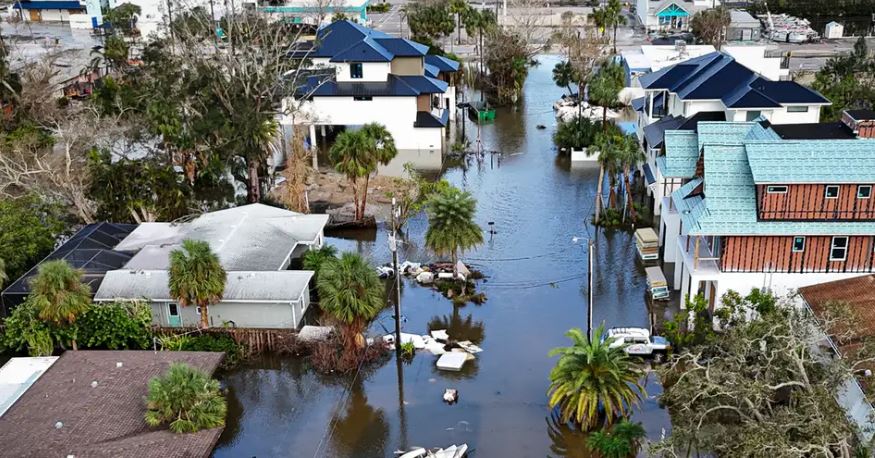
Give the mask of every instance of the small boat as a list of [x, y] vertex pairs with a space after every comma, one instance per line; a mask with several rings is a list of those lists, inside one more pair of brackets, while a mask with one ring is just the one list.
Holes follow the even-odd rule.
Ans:
[[479, 123], [486, 122], [490, 122], [495, 120], [495, 109], [491, 107], [485, 102], [479, 101], [469, 102], [469, 114], [472, 118], [474, 120]]

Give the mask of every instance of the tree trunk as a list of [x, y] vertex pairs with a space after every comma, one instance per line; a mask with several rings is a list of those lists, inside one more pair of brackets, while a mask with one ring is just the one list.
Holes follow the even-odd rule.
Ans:
[[367, 201], [369, 183], [369, 179], [370, 175], [369, 174], [365, 176], [364, 186], [360, 202], [360, 207], [359, 218], [360, 220], [365, 217], [365, 213]]
[[352, 187], [354, 196], [353, 195], [354, 201], [354, 217], [357, 222], [360, 218], [359, 217], [359, 197], [357, 179], [355, 178], [350, 179]]
[[200, 305], [200, 323], [202, 328], [210, 328], [209, 324], [208, 307], [206, 303]]
[[461, 45], [461, 12], [457, 13], [457, 45]]
[[616, 55], [617, 53], [617, 49], [616, 44], [617, 44], [616, 40], [617, 28], [617, 24], [616, 21], [613, 25], [613, 54]]
[[73, 351], [78, 351], [78, 346], [77, 341], [74, 337], [71, 341]]
[[598, 224], [600, 220], [600, 216], [602, 204], [602, 192], [603, 188], [604, 174], [605, 170], [604, 165], [600, 165], [599, 178], [598, 177], [595, 209], [595, 213], [594, 224]]
[[258, 167], [259, 166], [258, 161], [250, 160], [248, 166], [248, 174], [249, 178], [248, 189], [249, 193], [248, 200], [251, 203], [255, 203], [260, 202], [261, 198]]
[[625, 168], [624, 175], [624, 179], [627, 195], [627, 200], [629, 213], [633, 222], [633, 224], [637, 216], [634, 206], [630, 180], [629, 179], [630, 168], [628, 163]]

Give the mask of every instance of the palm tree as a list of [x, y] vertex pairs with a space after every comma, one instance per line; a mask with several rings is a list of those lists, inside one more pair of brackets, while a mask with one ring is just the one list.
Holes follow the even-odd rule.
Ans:
[[605, 9], [606, 10], [605, 14], [606, 24], [613, 28], [613, 54], [617, 55], [616, 40], [617, 29], [619, 25], [625, 25], [627, 22], [626, 18], [622, 13], [622, 6], [619, 0], [609, 0], [608, 4]]
[[553, 67], [552, 74], [553, 80], [556, 85], [560, 87], [565, 87], [568, 91], [570, 97], [573, 93], [571, 85], [577, 81], [576, 73], [573, 66], [570, 61], [565, 60], [558, 63]]
[[607, 130], [607, 108], [616, 107], [619, 103], [618, 98], [619, 92], [623, 89], [624, 81], [624, 75], [620, 66], [613, 63], [608, 63], [603, 65], [590, 84], [588, 94], [591, 101], [595, 104], [603, 108], [603, 128]]
[[309, 270], [314, 272], [314, 283], [318, 279], [318, 275], [322, 267], [328, 262], [332, 260], [336, 260], [337, 250], [334, 246], [324, 245], [321, 248], [307, 251], [302, 258], [302, 266], [304, 270]]
[[[632, 135], [623, 135], [618, 143], [618, 160], [623, 166], [624, 185], [626, 193], [627, 203], [627, 207], [634, 222], [636, 216], [636, 212], [634, 208], [631, 188], [630, 175], [630, 169], [646, 159], [643, 151], [638, 142], [637, 138]], [[624, 219], [625, 217], [625, 208], [624, 210]]]
[[370, 161], [370, 171], [365, 177], [364, 189], [362, 194], [360, 216], [364, 217], [366, 207], [370, 174], [376, 172], [378, 164], [386, 166], [397, 154], [397, 150], [392, 135], [382, 124], [376, 123], [370, 123], [364, 125], [360, 131], [366, 141], [368, 157]]
[[560, 419], [564, 422], [572, 421], [580, 426], [582, 430], [589, 430], [597, 424], [603, 410], [606, 423], [611, 424], [617, 416], [628, 416], [633, 405], [637, 404], [645, 393], [640, 381], [643, 371], [632, 362], [621, 347], [611, 347], [612, 339], [603, 339], [605, 326], [599, 326], [591, 339], [587, 339], [586, 335], [578, 328], [571, 329], [566, 334], [572, 341], [572, 346], [556, 348], [550, 351], [549, 356], [561, 355], [556, 365], [550, 372], [549, 404], [551, 408], [559, 408]]
[[8, 276], [6, 270], [5, 262], [1, 257], [0, 259], [0, 289], [1, 291], [4, 286], [6, 281], [8, 281]]
[[449, 4], [449, 8], [451, 13], [456, 15], [457, 43], [459, 46], [461, 43], [462, 17], [466, 15], [470, 9], [470, 7], [467, 0], [450, 0]]
[[484, 72], [483, 59], [483, 41], [484, 33], [488, 32], [494, 28], [497, 24], [496, 15], [490, 10], [482, 10], [470, 9], [465, 15], [463, 20], [467, 34], [471, 36], [476, 33], [478, 36], [478, 51], [479, 57], [478, 66], [478, 70], [481, 75]]
[[[330, 151], [330, 155], [337, 171], [347, 176], [352, 186], [354, 195], [355, 217], [356, 221], [360, 221], [364, 216], [370, 175], [376, 171], [378, 164], [387, 165], [398, 153], [392, 136], [382, 124], [370, 123], [363, 126], [360, 130], [342, 132], [337, 138]], [[364, 190], [360, 193], [358, 187], [359, 178], [364, 178]]]
[[[69, 325], [75, 322], [78, 316], [87, 311], [91, 304], [91, 292], [89, 287], [82, 283], [82, 271], [73, 268], [66, 260], [52, 260], [40, 265], [37, 275], [31, 282], [31, 293], [29, 298], [32, 302], [40, 319], [57, 326]], [[78, 349], [75, 332], [73, 328], [72, 345], [74, 351]]]
[[343, 325], [343, 338], [347, 349], [359, 347], [361, 343], [360, 335], [369, 320], [374, 318], [385, 305], [385, 289], [376, 272], [365, 259], [356, 253], [346, 252], [338, 258], [329, 260], [322, 265], [316, 284], [320, 300], [320, 307]]
[[360, 220], [359, 210], [360, 206], [357, 180], [371, 174], [367, 157], [366, 138], [358, 131], [344, 131], [338, 135], [329, 152], [332, 161], [335, 165], [335, 169], [346, 176], [352, 186], [354, 197], [355, 219]]
[[145, 422], [152, 427], [169, 424], [169, 429], [175, 433], [189, 433], [224, 426], [227, 409], [226, 401], [221, 393], [219, 382], [211, 378], [203, 372], [181, 363], [174, 363], [163, 376], [153, 378], [149, 381], [146, 401], [147, 411], [145, 415]]
[[217, 255], [213, 253], [208, 243], [204, 241], [187, 239], [182, 242], [181, 248], [171, 251], [170, 256], [169, 284], [170, 294], [182, 306], [198, 305], [200, 312], [200, 326], [204, 328], [209, 327], [209, 319], [208, 306], [221, 301], [225, 287], [227, 275], [219, 260]]
[[607, 32], [607, 28], [609, 24], [608, 18], [609, 14], [607, 8], [595, 8], [592, 13], [592, 18], [593, 22], [597, 29], [601, 31], [602, 38]]
[[645, 437], [645, 431], [640, 423], [633, 423], [626, 419], [622, 419], [608, 431], [596, 431], [589, 434], [587, 440], [587, 448], [598, 453], [602, 458], [627, 458], [636, 454], [640, 446], [641, 439]]
[[587, 152], [598, 152], [599, 176], [597, 183], [594, 224], [598, 224], [600, 221], [601, 211], [603, 207], [603, 184], [606, 171], [610, 171], [612, 175], [616, 167], [618, 155], [615, 142], [618, 137], [617, 128], [615, 126], [597, 134], [593, 143], [594, 147]]
[[427, 205], [429, 225], [426, 235], [426, 246], [440, 256], [450, 255], [453, 266], [454, 278], [458, 277], [457, 262], [459, 253], [475, 247], [483, 242], [482, 230], [474, 221], [476, 210], [476, 200], [468, 193], [451, 186], [432, 196]]

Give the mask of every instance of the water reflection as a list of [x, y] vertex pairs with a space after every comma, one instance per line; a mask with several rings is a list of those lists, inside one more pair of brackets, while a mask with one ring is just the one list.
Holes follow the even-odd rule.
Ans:
[[427, 326], [429, 331], [436, 330], [445, 329], [452, 340], [457, 341], [470, 341], [477, 345], [483, 342], [485, 335], [485, 329], [483, 321], [475, 321], [472, 314], [462, 317], [460, 311], [460, 307], [453, 307], [453, 311], [451, 315], [435, 316], [429, 321]]
[[386, 165], [379, 165], [377, 173], [381, 175], [395, 177], [407, 177], [408, 175], [405, 171], [405, 165], [409, 164], [418, 172], [425, 174], [433, 173], [441, 171], [443, 166], [443, 155], [440, 149], [435, 149], [431, 150], [399, 150], [396, 156]]
[[382, 409], [376, 409], [369, 404], [361, 380], [357, 380], [351, 387], [348, 401], [342, 411], [332, 418], [332, 424], [329, 434], [332, 442], [333, 452], [336, 456], [351, 456], [355, 455], [380, 457], [387, 456], [386, 441], [389, 431], [389, 427]]

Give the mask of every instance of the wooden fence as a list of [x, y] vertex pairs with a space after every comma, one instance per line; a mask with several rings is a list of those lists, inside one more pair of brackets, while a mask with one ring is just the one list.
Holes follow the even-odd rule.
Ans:
[[191, 327], [155, 327], [155, 336], [214, 334], [228, 335], [238, 343], [245, 346], [247, 352], [250, 356], [267, 352], [294, 352], [297, 347], [297, 331], [290, 329], [256, 328], [210, 328], [202, 329]]

